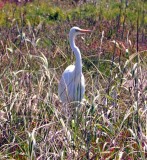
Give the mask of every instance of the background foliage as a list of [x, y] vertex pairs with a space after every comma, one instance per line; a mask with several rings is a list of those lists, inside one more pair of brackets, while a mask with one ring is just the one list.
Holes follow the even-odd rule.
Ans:
[[[85, 1], [37, 0], [29, 2], [23, 1], [4, 1], [0, 0], [0, 5], [0, 108], [0, 159], [4, 160], [7, 159], [36, 159], [40, 160], [49, 159], [95, 159], [142, 160], [147, 158], [147, 72], [147, 2], [144, 0], [101, 0]], [[79, 27], [92, 30], [91, 35], [86, 35], [75, 42], [81, 51], [83, 59], [83, 71], [86, 81], [86, 90], [85, 99], [77, 110], [73, 104], [63, 105], [59, 100], [57, 94], [57, 86], [62, 73], [66, 67], [74, 61], [74, 56], [70, 48], [68, 40], [68, 32], [72, 26], [79, 26]]]

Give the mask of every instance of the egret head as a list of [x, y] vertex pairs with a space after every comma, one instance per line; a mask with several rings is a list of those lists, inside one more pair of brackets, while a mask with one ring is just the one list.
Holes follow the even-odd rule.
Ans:
[[90, 30], [88, 30], [82, 29], [78, 27], [72, 27], [70, 30], [69, 35], [70, 37], [74, 37], [78, 35], [88, 33], [92, 31]]

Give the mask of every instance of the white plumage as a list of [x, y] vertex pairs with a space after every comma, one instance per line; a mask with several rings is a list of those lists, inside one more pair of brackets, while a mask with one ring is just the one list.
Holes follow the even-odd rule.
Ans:
[[61, 79], [59, 83], [58, 90], [58, 94], [60, 98], [63, 103], [67, 103], [75, 101], [80, 101], [83, 99], [85, 91], [85, 81], [84, 77], [82, 73], [82, 61], [81, 54], [79, 49], [75, 44], [75, 39], [77, 35], [82, 34], [89, 32], [91, 31], [89, 30], [80, 29], [79, 27], [72, 27], [70, 30], [69, 36], [70, 44], [72, 50], [75, 55], [76, 59], [75, 65], [71, 65], [66, 68], [62, 75]]

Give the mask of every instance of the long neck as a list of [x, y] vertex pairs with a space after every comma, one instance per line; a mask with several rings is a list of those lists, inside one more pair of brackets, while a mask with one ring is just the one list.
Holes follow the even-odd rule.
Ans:
[[78, 47], [76, 46], [75, 41], [75, 37], [71, 36], [69, 37], [70, 39], [70, 44], [72, 51], [73, 51], [76, 58], [75, 66], [75, 70], [76, 74], [81, 74], [82, 72], [82, 60], [80, 51]]

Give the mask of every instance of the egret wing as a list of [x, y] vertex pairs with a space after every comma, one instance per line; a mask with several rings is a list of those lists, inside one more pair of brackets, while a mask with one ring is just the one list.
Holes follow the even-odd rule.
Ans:
[[69, 93], [73, 93], [73, 84], [72, 86], [73, 82], [73, 77], [75, 66], [73, 65], [71, 65], [67, 67], [63, 73], [61, 79], [59, 83], [58, 90], [58, 94], [61, 100], [61, 101], [65, 103], [66, 102], [70, 102], [71, 98], [72, 100], [72, 95]]

